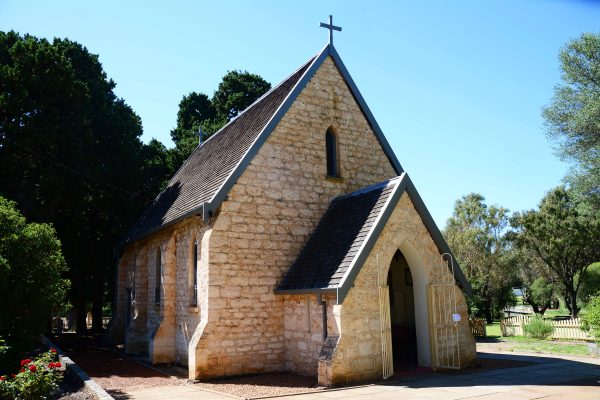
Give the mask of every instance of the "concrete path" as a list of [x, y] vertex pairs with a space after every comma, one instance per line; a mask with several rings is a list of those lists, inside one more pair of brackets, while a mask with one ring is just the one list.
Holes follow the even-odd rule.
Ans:
[[[309, 394], [280, 397], [278, 399], [299, 400], [317, 400], [346, 399], [365, 400], [420, 399], [453, 400], [464, 399], [491, 400], [568, 399], [572, 400], [587, 399], [600, 399], [600, 359], [564, 356], [542, 356], [508, 353], [480, 353], [479, 357], [514, 359], [535, 362], [535, 365], [485, 371], [481, 372], [455, 375], [441, 374], [431, 374], [404, 379], [398, 382], [381, 385], [370, 385], [344, 389], [323, 391]], [[232, 396], [204, 391], [191, 385], [154, 388], [127, 393], [127, 398], [140, 400], [179, 399], [214, 400], [231, 399]]]

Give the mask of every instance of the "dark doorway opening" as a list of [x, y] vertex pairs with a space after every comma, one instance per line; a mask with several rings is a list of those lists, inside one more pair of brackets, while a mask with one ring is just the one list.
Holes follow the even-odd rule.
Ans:
[[396, 372], [400, 370], [413, 369], [417, 367], [417, 344], [415, 318], [415, 311], [412, 275], [408, 264], [402, 253], [398, 249], [393, 258], [389, 269], [388, 278], [390, 305], [391, 328], [392, 342], [392, 351], [394, 362], [394, 369]]

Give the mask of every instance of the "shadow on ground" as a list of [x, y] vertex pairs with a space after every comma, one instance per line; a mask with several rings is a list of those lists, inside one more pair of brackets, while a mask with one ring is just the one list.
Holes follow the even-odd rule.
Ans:
[[501, 354], [493, 353], [478, 353], [478, 359], [485, 360], [492, 360], [513, 361], [523, 363], [523, 365], [480, 371], [467, 370], [463, 373], [454, 371], [438, 372], [424, 376], [402, 378], [385, 384], [412, 388], [459, 387], [488, 386], [554, 385], [569, 386], [600, 386], [600, 360], [592, 359], [588, 362], [580, 360], [569, 360], [562, 358], [531, 355]]

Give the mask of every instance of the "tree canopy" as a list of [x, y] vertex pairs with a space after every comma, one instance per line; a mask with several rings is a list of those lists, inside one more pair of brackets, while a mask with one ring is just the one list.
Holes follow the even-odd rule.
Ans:
[[106, 76], [97, 56], [78, 43], [65, 39], [55, 39], [51, 42], [28, 35], [22, 36], [14, 32], [0, 32], [0, 165], [3, 171], [0, 177], [0, 193], [17, 202], [29, 220], [53, 223], [64, 245], [63, 250], [69, 268], [68, 276], [71, 281], [71, 298], [78, 312], [79, 328], [84, 324], [86, 302], [93, 302], [95, 328], [99, 329], [101, 307], [113, 281], [113, 247], [159, 189], [156, 180], [144, 176], [142, 172], [155, 172], [153, 167], [145, 165], [145, 153], [152, 153], [153, 148], [143, 145], [139, 138], [142, 132], [140, 119], [126, 103], [114, 94], [115, 83]]
[[548, 137], [556, 143], [557, 152], [561, 158], [573, 162], [574, 166], [568, 179], [578, 192], [584, 196], [593, 206], [596, 211], [600, 210], [600, 34], [584, 33], [577, 39], [570, 41], [561, 51], [559, 56], [562, 75], [562, 82], [556, 86], [553, 98], [549, 106], [544, 109], [543, 113], [546, 123]]
[[506, 305], [512, 301], [512, 285], [515, 279], [514, 271], [510, 253], [509, 244], [505, 238], [505, 230], [508, 225], [508, 210], [502, 207], [488, 206], [485, 202], [485, 198], [479, 194], [471, 193], [456, 201], [453, 214], [448, 220], [444, 233], [447, 241], [473, 288], [473, 294], [470, 301], [486, 318], [489, 323]]
[[228, 72], [223, 78], [212, 98], [212, 103], [219, 117], [229, 121], [234, 118], [245, 109], [271, 88], [271, 84], [258, 75], [247, 72], [233, 70]]
[[179, 167], [189, 156], [198, 145], [198, 131], [202, 128], [202, 140], [207, 139], [270, 89], [271, 85], [258, 75], [247, 72], [237, 71], [226, 72], [211, 99], [205, 93], [191, 92], [183, 97], [179, 104], [176, 127], [171, 130], [171, 137], [176, 147], [170, 151], [171, 174], [175, 172]]
[[64, 304], [68, 283], [62, 276], [66, 269], [66, 264], [61, 252], [61, 244], [53, 227], [47, 224], [27, 223], [16, 207], [15, 203], [0, 196], [0, 277], [0, 291], [3, 299], [0, 314], [0, 338], [4, 338], [10, 344], [30, 339], [43, 332], [52, 314]]
[[539, 206], [539, 210], [532, 210], [521, 213], [517, 213], [512, 217], [511, 222], [515, 230], [511, 238], [516, 245], [535, 254], [551, 274], [555, 277], [561, 288], [572, 317], [576, 318], [580, 309], [577, 301], [579, 291], [583, 281], [579, 276], [585, 276], [587, 268], [594, 262], [600, 259], [600, 216], [596, 213], [586, 212], [572, 191], [563, 187], [558, 187], [548, 193], [542, 200]]

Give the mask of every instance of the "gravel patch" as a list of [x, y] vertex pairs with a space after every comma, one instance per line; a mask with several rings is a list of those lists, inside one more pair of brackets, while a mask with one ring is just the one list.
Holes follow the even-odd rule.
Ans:
[[228, 394], [247, 399], [254, 399], [266, 397], [316, 392], [326, 388], [317, 385], [317, 378], [304, 376], [288, 373], [268, 373], [270, 374], [253, 375], [219, 379], [206, 382], [194, 383], [195, 387]]
[[117, 399], [128, 398], [126, 393], [144, 388], [181, 385], [185, 384], [185, 380], [174, 378], [158, 370], [145, 365], [119, 353], [110, 347], [103, 345], [101, 337], [92, 335], [80, 337], [73, 334], [67, 333], [55, 336], [51, 340], [55, 343], [82, 369], [111, 395]]
[[64, 393], [57, 399], [61, 400], [96, 400], [96, 396], [89, 390], [83, 385], [79, 390]]
[[63, 378], [59, 386], [59, 392], [56, 398], [62, 400], [96, 400], [96, 397], [94, 393], [88, 389], [74, 372], [68, 370], [64, 372]]

